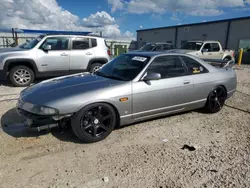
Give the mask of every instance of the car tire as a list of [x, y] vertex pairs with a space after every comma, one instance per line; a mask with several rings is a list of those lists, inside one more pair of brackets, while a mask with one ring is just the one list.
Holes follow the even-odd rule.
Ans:
[[231, 58], [230, 57], [226, 57], [222, 60], [226, 62], [227, 62], [231, 60]]
[[95, 63], [91, 64], [91, 65], [89, 69], [90, 72], [92, 73], [99, 69], [102, 65], [101, 63]]
[[206, 111], [209, 113], [216, 113], [220, 111], [224, 105], [225, 101], [226, 101], [227, 95], [225, 88], [223, 86], [219, 86], [217, 87], [212, 91], [210, 93], [207, 99], [207, 101], [205, 107]]
[[9, 79], [12, 84], [17, 87], [25, 87], [30, 85], [34, 81], [35, 77], [33, 70], [26, 66], [22, 66], [16, 66], [11, 69], [9, 73]]
[[113, 107], [108, 104], [104, 103], [94, 103], [83, 108], [78, 112], [71, 118], [71, 126], [74, 133], [79, 139], [85, 143], [91, 143], [100, 141], [106, 138], [113, 130], [116, 124], [116, 113]]

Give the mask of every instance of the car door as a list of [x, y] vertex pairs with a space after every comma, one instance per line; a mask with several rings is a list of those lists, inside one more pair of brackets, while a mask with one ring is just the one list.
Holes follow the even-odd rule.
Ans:
[[213, 87], [214, 82], [210, 82], [211, 78], [211, 74], [209, 74], [209, 72], [204, 66], [194, 59], [190, 57], [184, 56], [180, 56], [183, 61], [185, 64], [187, 66], [189, 75], [192, 77], [193, 85], [193, 93], [190, 97], [191, 102], [190, 107], [194, 109], [197, 108], [204, 107], [205, 103], [207, 99], [208, 95]]
[[[40, 72], [46, 72], [48, 71], [52, 73], [53, 72], [58, 75], [67, 74], [69, 71], [69, 38], [67, 37], [48, 37], [42, 44], [37, 51], [37, 60]], [[52, 49], [48, 50], [44, 50], [44, 47], [50, 45]]]
[[79, 72], [87, 70], [88, 65], [90, 61], [90, 60], [94, 59], [95, 56], [94, 51], [92, 48], [91, 43], [89, 38], [81, 37], [83, 38], [76, 38], [72, 39], [70, 62], [70, 72]]
[[218, 43], [211, 43], [212, 51], [211, 49], [211, 54], [212, 54], [210, 59], [222, 60], [221, 59], [223, 58], [223, 54], [224, 54]]
[[205, 43], [202, 48], [201, 51], [201, 53], [198, 57], [202, 59], [212, 59], [212, 47], [211, 43]]
[[192, 77], [187, 74], [187, 69], [183, 63], [178, 55], [167, 55], [165, 56], [156, 57], [147, 69], [145, 74], [152, 72], [161, 74], [161, 79], [159, 80], [145, 81], [141, 80], [137, 82], [132, 82], [133, 96], [133, 100], [132, 104], [133, 110], [133, 119], [139, 119], [157, 114], [175, 111], [180, 111], [184, 109], [183, 104], [188, 103], [192, 94], [193, 86]]

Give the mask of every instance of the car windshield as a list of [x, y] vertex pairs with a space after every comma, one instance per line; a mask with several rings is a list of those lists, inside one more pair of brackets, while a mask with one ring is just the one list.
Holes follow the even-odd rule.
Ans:
[[148, 57], [137, 55], [127, 54], [123, 54], [112, 60], [110, 62], [106, 64], [93, 74], [95, 74], [104, 77], [110, 78], [118, 80], [126, 81], [130, 81], [134, 79], [142, 70], [147, 64], [149, 62], [150, 58]]
[[18, 46], [19, 48], [28, 49], [32, 49], [33, 48], [43, 39], [44, 35], [40, 35], [40, 36], [27, 43], [22, 44]]
[[149, 43], [145, 45], [140, 48], [140, 50], [147, 51], [152, 51], [155, 46], [155, 44], [149, 44]]
[[187, 42], [183, 44], [180, 49], [184, 49], [193, 50], [199, 51], [201, 48], [203, 44], [202, 42]]

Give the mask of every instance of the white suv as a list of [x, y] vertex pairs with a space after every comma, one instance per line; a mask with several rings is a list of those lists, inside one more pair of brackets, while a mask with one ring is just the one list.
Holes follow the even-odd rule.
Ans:
[[88, 71], [92, 72], [110, 60], [110, 52], [104, 38], [88, 36], [74, 35], [41, 35], [29, 43], [21, 45], [17, 47], [0, 50], [0, 78], [4, 79], [8, 78], [14, 86], [27, 86], [31, 84], [35, 78], [58, 76], [81, 72]]

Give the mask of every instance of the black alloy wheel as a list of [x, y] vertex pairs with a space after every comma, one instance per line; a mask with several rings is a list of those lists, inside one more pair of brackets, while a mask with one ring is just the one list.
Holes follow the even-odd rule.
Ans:
[[224, 105], [225, 101], [227, 97], [227, 95], [226, 91], [223, 86], [219, 86], [217, 87], [211, 92], [210, 93], [208, 97], [206, 105], [206, 109], [211, 113], [215, 113], [220, 111]]
[[111, 133], [115, 126], [116, 122], [116, 114], [114, 110], [110, 105], [103, 103], [97, 103], [88, 106], [79, 111], [72, 119], [72, 127], [73, 131], [79, 139], [83, 141], [88, 143], [97, 142], [104, 139]]

